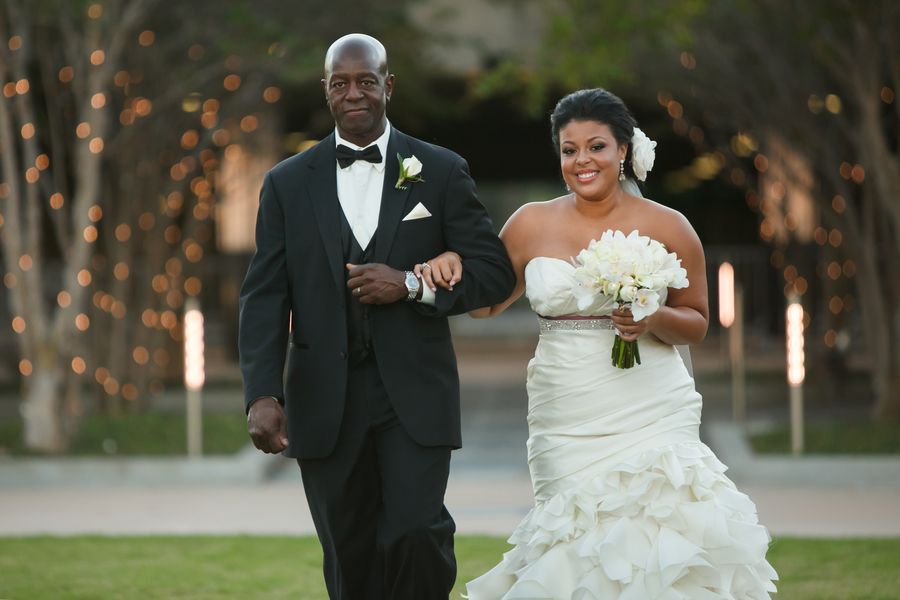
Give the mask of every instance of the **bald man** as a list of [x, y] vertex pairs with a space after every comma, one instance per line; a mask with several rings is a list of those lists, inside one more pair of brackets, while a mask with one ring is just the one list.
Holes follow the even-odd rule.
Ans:
[[[446, 600], [455, 580], [454, 523], [443, 503], [452, 449], [461, 447], [458, 373], [447, 317], [501, 302], [510, 296], [516, 279], [507, 254], [475, 192], [466, 162], [451, 151], [408, 137], [391, 126], [384, 113], [395, 87], [383, 45], [372, 37], [355, 34], [338, 39], [326, 53], [323, 89], [336, 125], [334, 133], [310, 149], [279, 164], [266, 175], [261, 191], [256, 233], [257, 248], [241, 292], [240, 349], [248, 429], [257, 449], [298, 459], [311, 512], [323, 547], [326, 584], [331, 600]], [[462, 257], [463, 277], [452, 289], [428, 290], [412, 272], [415, 265], [452, 250]], [[423, 166], [418, 176], [401, 182], [400, 159], [415, 157]], [[278, 497], [260, 510], [291, 510], [292, 499]]]

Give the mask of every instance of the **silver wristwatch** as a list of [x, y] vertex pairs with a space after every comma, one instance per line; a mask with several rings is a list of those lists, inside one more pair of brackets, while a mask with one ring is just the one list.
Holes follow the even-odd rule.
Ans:
[[408, 294], [406, 298], [407, 301], [415, 301], [420, 288], [420, 281], [412, 271], [406, 271], [405, 285], [408, 291]]

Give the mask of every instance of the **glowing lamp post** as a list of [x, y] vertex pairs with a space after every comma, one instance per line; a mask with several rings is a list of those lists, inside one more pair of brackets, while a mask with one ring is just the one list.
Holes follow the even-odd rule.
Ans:
[[803, 412], [803, 400], [802, 385], [805, 378], [804, 326], [803, 322], [804, 312], [802, 306], [798, 303], [791, 303], [787, 310], [787, 376], [790, 389], [791, 435], [792, 452], [797, 455], [803, 452], [804, 443]]
[[202, 415], [201, 392], [205, 379], [203, 328], [203, 316], [199, 309], [199, 305], [196, 300], [190, 299], [186, 305], [186, 311], [184, 317], [184, 347], [185, 369], [185, 383], [187, 390], [187, 433], [188, 455], [192, 457], [199, 457], [202, 453]]
[[730, 263], [725, 262], [720, 265], [719, 272], [719, 319], [722, 326], [729, 329], [735, 320], [735, 302], [734, 269]]
[[720, 265], [718, 277], [719, 285], [719, 319], [722, 326], [729, 330], [729, 354], [732, 376], [733, 420], [737, 422], [744, 422], [746, 414], [746, 394], [745, 375], [743, 311], [743, 293], [740, 285], [735, 283], [734, 270], [730, 263], [725, 262]]

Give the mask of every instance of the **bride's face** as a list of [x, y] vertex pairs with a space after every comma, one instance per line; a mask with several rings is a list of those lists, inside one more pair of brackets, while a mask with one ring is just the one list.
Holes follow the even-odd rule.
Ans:
[[626, 158], [627, 144], [618, 146], [612, 131], [608, 125], [593, 121], [572, 121], [559, 131], [561, 169], [565, 182], [576, 195], [586, 200], [606, 198], [619, 187], [620, 160]]

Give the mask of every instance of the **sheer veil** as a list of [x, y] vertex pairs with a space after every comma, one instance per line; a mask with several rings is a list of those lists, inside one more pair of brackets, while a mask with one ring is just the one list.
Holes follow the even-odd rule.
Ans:
[[[627, 193], [638, 197], [643, 198], [642, 193], [636, 181], [630, 177], [626, 177], [626, 179], [620, 184], [623, 191]], [[689, 346], [685, 345], [676, 345], [675, 347], [681, 356], [689, 374], [693, 377], [693, 372]]]

